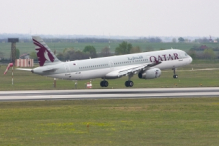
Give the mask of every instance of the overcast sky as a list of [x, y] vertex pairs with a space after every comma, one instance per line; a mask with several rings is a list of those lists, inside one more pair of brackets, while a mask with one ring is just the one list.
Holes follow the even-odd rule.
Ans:
[[219, 36], [219, 0], [0, 0], [0, 33], [50, 34], [73, 35], [75, 34], [80, 35], [103, 35], [107, 36], [109, 35], [113, 36], [117, 35], [124, 36], [196, 36], [207, 37], [210, 35], [214, 37]]

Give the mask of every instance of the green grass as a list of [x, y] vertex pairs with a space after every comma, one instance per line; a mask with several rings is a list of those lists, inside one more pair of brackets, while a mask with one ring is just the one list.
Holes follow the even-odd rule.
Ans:
[[166, 146], [191, 145], [199, 146], [204, 145], [218, 145], [219, 141], [219, 98], [177, 98], [175, 99], [167, 98], [165, 99], [134, 99], [112, 100], [79, 100], [57, 101], [13, 102], [0, 102], [0, 128], [1, 126], [0, 141], [0, 145], [32, 145], [83, 145], [95, 146], [99, 145], [103, 146], [108, 145], [160, 145]]
[[[218, 76], [219, 78], [219, 70], [191, 71], [192, 69], [215, 68], [219, 68], [219, 63], [212, 61], [204, 62], [206, 61], [194, 61], [193, 63], [183, 68], [180, 68], [176, 71], [180, 78], [176, 79], [173, 79], [173, 70], [163, 70], [160, 78], [147, 80], [143, 79], [139, 79], [136, 74], [131, 80], [135, 82], [133, 88], [153, 88], [186, 87], [201, 87], [199, 86], [208, 87], [218, 87], [219, 85]], [[64, 80], [59, 79], [56, 83], [56, 88], [53, 87], [53, 78], [50, 78], [43, 76], [36, 75], [29, 72], [14, 70], [14, 85], [12, 85], [11, 78], [11, 69], [5, 76], [3, 74], [7, 66], [0, 66], [0, 90], [41, 90], [46, 89], [50, 90], [69, 89], [74, 89], [75, 87], [74, 81]], [[109, 85], [107, 88], [126, 88], [124, 84], [128, 77], [123, 77], [119, 79], [109, 80], [108, 79]], [[92, 79], [93, 88], [97, 89], [101, 88], [99, 84], [102, 79]], [[78, 82], [78, 89], [84, 89], [86, 84], [90, 80], [83, 80]]]
[[[183, 98], [147, 99], [87, 100], [49, 101], [8, 102], [0, 102], [0, 145], [53, 145], [102, 145], [160, 145], [166, 146], [185, 145], [218, 145], [219, 141], [219, 97], [213, 98]], [[219, 74], [219, 70], [207, 71], [186, 71], [184, 70], [211, 68], [219, 68], [219, 63], [212, 61], [195, 61], [190, 65], [176, 71], [180, 78], [176, 79], [172, 79], [173, 71], [163, 71], [161, 77], [157, 79], [147, 80], [138, 79], [136, 76], [131, 79], [135, 82], [134, 88], [181, 87], [200, 87], [200, 84], [205, 87], [210, 87], [219, 86], [218, 78]], [[41, 90], [46, 89], [50, 90], [69, 89], [74, 89], [74, 82], [63, 80], [57, 80], [57, 88], [53, 88], [53, 79], [22, 71], [14, 71], [14, 85], [11, 85], [11, 69], [7, 75], [2, 75], [6, 67], [4, 65], [0, 67], [0, 90]], [[124, 83], [128, 77], [114, 80], [109, 80], [109, 88], [125, 88]], [[92, 80], [93, 88], [101, 88], [99, 85], [100, 79]], [[85, 89], [84, 85], [88, 80], [78, 82], [78, 89]]]

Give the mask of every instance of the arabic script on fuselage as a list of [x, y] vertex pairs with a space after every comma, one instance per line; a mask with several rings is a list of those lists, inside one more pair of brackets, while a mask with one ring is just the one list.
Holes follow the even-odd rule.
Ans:
[[132, 56], [134, 57], [129, 58], [131, 57], [128, 57], [128, 60], [134, 60], [139, 59], [143, 59], [143, 56]]

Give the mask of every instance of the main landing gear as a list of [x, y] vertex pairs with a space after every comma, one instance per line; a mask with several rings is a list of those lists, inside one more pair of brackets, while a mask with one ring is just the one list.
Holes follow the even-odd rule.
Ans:
[[126, 81], [125, 84], [126, 87], [132, 87], [134, 85], [133, 81]]
[[178, 77], [178, 75], [176, 73], [175, 68], [172, 69], [174, 74], [173, 77], [175, 79], [179, 78]]
[[133, 87], [134, 84], [133, 81], [130, 80], [133, 75], [134, 74], [129, 74], [128, 77], [128, 81], [125, 82], [125, 86], [128, 87]]
[[108, 87], [108, 81], [106, 81], [104, 80], [100, 82], [100, 86], [103, 87]]
[[[128, 74], [128, 79], [129, 77], [128, 81], [125, 82], [125, 86], [128, 87], [133, 87], [134, 84], [133, 81], [130, 80], [130, 79], [133, 75], [134, 74], [130, 74], [129, 76]], [[106, 81], [103, 77], [104, 80], [100, 82], [100, 86], [103, 87], [108, 87], [108, 81]]]

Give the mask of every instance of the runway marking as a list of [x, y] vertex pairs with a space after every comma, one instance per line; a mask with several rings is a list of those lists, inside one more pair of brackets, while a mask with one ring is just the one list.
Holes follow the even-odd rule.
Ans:
[[217, 87], [202, 87], [198, 88], [156, 88], [126, 89], [99, 89], [77, 90], [45, 90], [23, 91], [0, 91], [0, 101], [8, 101], [29, 100], [59, 100], [80, 99], [98, 99], [111, 98], [115, 99], [128, 98], [165, 98], [169, 97], [173, 98], [182, 97], [219, 97], [219, 88]]

